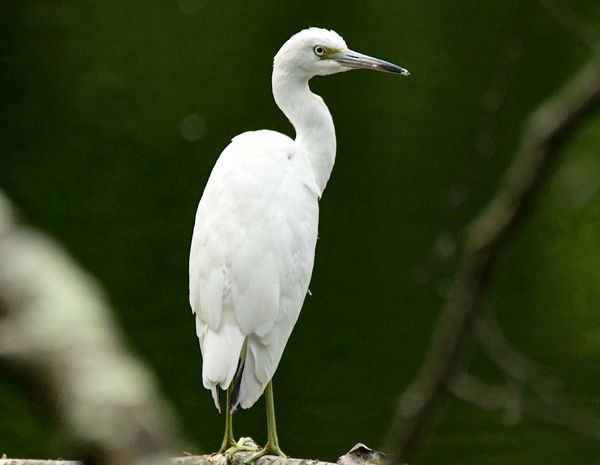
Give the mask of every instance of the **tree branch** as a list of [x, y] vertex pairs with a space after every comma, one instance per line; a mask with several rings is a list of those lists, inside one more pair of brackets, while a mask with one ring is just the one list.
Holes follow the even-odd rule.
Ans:
[[500, 252], [526, 213], [538, 189], [548, 177], [550, 165], [557, 157], [564, 143], [583, 122], [585, 117], [597, 109], [600, 103], [600, 54], [595, 53], [588, 63], [557, 93], [535, 110], [529, 119], [515, 157], [498, 191], [482, 212], [468, 228], [465, 243], [455, 275], [455, 287], [445, 304], [425, 360], [414, 382], [402, 395], [387, 440], [387, 447], [393, 451], [392, 463], [410, 459], [418, 447], [422, 434], [440, 400], [444, 386], [450, 383], [455, 374], [464, 344], [471, 331], [471, 323], [479, 310], [486, 289]]
[[[357, 443], [350, 451], [340, 457], [336, 463], [325, 462], [311, 459], [301, 459], [285, 457], [271, 456], [269, 455], [262, 457], [255, 462], [256, 465], [382, 465], [383, 454], [377, 451], [373, 450], [361, 443]], [[253, 452], [239, 452], [228, 458], [226, 454], [194, 455], [166, 459], [156, 464], [181, 465], [243, 465], [245, 459], [255, 453]], [[84, 465], [80, 461], [48, 460], [9, 459], [4, 456], [0, 461], [0, 465]]]
[[500, 410], [505, 413], [505, 418], [510, 422], [516, 422], [523, 412], [529, 412], [532, 416], [542, 419], [558, 426], [566, 428], [592, 440], [600, 441], [600, 420], [580, 410], [575, 409], [561, 402], [534, 398], [523, 394], [519, 388], [515, 386], [500, 387], [489, 384], [465, 372], [457, 376], [452, 384], [448, 388], [450, 392], [458, 398], [474, 405], [484, 410], [491, 411]]
[[541, 399], [550, 400], [558, 394], [562, 386], [561, 381], [546, 374], [540, 365], [526, 357], [507, 340], [491, 311], [484, 311], [479, 314], [476, 320], [475, 332], [482, 348], [489, 359], [509, 378], [530, 390]]
[[95, 281], [75, 264], [58, 245], [40, 233], [16, 224], [10, 202], [0, 190], [0, 359], [6, 367], [28, 378], [27, 387], [35, 387], [56, 415], [68, 438], [72, 440], [79, 456], [90, 462], [109, 464], [149, 463], [173, 450], [174, 439], [173, 418], [149, 371], [126, 350], [111, 318], [111, 313]]
[[[190, 456], [167, 459], [159, 463], [169, 465], [243, 465], [243, 460], [248, 454], [235, 454], [229, 462], [223, 454], [218, 454], [214, 455], [204, 455]], [[273, 456], [265, 456], [254, 463], [257, 465], [335, 465], [337, 464], [308, 459], [285, 458]], [[59, 460], [12, 459], [0, 459], [0, 465], [84, 465], [82, 461]]]

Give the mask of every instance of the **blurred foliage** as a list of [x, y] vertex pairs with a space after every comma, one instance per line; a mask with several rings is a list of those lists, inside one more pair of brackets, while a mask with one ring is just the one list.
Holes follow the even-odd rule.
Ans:
[[[533, 0], [443, 2], [408, 0], [401, 2], [316, 1], [112, 0], [22, 0], [0, 3], [0, 184], [18, 205], [25, 220], [57, 237], [106, 287], [133, 348], [150, 362], [182, 419], [192, 451], [217, 449], [222, 432], [222, 422], [200, 380], [200, 356], [187, 299], [187, 256], [196, 205], [215, 159], [233, 135], [249, 129], [269, 128], [292, 134], [292, 129], [272, 101], [270, 87], [271, 57], [291, 34], [309, 25], [335, 28], [354, 49], [398, 63], [413, 72], [409, 79], [359, 71], [312, 81], [312, 89], [324, 97], [335, 119], [338, 137], [338, 161], [323, 200], [317, 260], [309, 296], [275, 378], [281, 446], [290, 455], [334, 459], [360, 440], [376, 448], [386, 431], [396, 397], [418, 368], [440, 306], [451, 285], [452, 257], [430, 260], [435, 243], [448, 256], [460, 229], [489, 198], [511, 156], [528, 112], [581, 64], [590, 51]], [[505, 257], [488, 301], [512, 342], [564, 381], [564, 393], [575, 403], [600, 416], [600, 239], [600, 122], [597, 118], [565, 149], [564, 158]], [[511, 426], [499, 416], [453, 401], [442, 415], [418, 463], [459, 464], [591, 464], [600, 455], [600, 446], [571, 432], [528, 417]], [[42, 409], [8, 382], [0, 382], [0, 451], [12, 456], [47, 457], [66, 456], [61, 441]], [[236, 433], [264, 440], [266, 432], [262, 402], [235, 416]], [[600, 25], [600, 6], [596, 0], [564, 1], [585, 22]], [[499, 74], [507, 95], [495, 113], [487, 111], [489, 92]], [[478, 352], [472, 353], [475, 370], [487, 378], [502, 380], [501, 374]], [[511, 73], [501, 73], [507, 56], [513, 63]], [[494, 137], [482, 151], [482, 131]]]

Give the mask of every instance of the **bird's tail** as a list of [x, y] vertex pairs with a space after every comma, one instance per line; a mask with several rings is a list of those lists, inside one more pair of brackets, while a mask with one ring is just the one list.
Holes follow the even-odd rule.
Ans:
[[[203, 358], [203, 369], [202, 371], [204, 388], [211, 389], [216, 408], [220, 411], [220, 405], [218, 393], [218, 388], [227, 389], [233, 380], [237, 370], [244, 342], [244, 337], [234, 320], [233, 313], [229, 319], [226, 311], [224, 312], [220, 327], [216, 332], [207, 327], [201, 342]], [[197, 325], [202, 323], [197, 321]]]
[[[277, 367], [281, 354], [274, 354], [270, 348], [251, 336], [245, 340], [243, 357], [237, 372], [231, 399], [231, 406], [233, 411], [239, 407], [248, 408], [254, 404], [262, 394], [266, 386], [271, 379]], [[256, 361], [260, 361], [259, 365]]]
[[240, 357], [239, 363], [235, 377], [233, 386], [230, 398], [230, 403], [229, 405], [231, 412], [235, 412], [239, 406], [240, 398], [240, 390], [242, 378], [244, 371], [246, 355], [247, 347], [247, 340], [245, 340], [243, 345], [242, 350]]

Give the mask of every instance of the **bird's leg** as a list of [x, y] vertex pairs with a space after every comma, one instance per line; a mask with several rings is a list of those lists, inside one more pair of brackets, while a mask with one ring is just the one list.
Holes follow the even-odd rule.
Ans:
[[224, 436], [221, 447], [218, 453], [225, 453], [228, 449], [237, 445], [233, 435], [232, 422], [232, 413], [230, 407], [230, 403], [231, 393], [233, 388], [233, 384], [232, 382], [227, 390], [226, 399], [226, 408], [225, 431]]
[[265, 455], [287, 456], [281, 451], [278, 442], [274, 406], [272, 379], [267, 385], [265, 392], [267, 423], [267, 442], [264, 449], [257, 453], [252, 455], [245, 460], [244, 459], [244, 464], [248, 465]]
[[265, 449], [269, 455], [286, 456], [279, 447], [276, 424], [274, 405], [274, 401], [272, 380], [270, 380], [266, 388], [266, 402], [267, 424], [267, 435], [268, 437]]
[[231, 393], [233, 388], [233, 384], [227, 389], [226, 400], [226, 414], [225, 431], [224, 436], [220, 450], [217, 452], [220, 454], [225, 454], [230, 458], [237, 452], [254, 452], [258, 450], [258, 448], [252, 439], [248, 437], [243, 437], [238, 440], [240, 441], [235, 441], [233, 433], [232, 424], [233, 414], [230, 407]]

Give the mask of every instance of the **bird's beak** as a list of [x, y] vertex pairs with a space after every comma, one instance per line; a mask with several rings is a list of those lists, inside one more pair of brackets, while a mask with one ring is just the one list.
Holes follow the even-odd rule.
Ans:
[[372, 57], [350, 50], [340, 51], [339, 55], [332, 57], [332, 59], [346, 67], [358, 69], [368, 69], [399, 74], [406, 76], [410, 75], [409, 71], [397, 65]]

